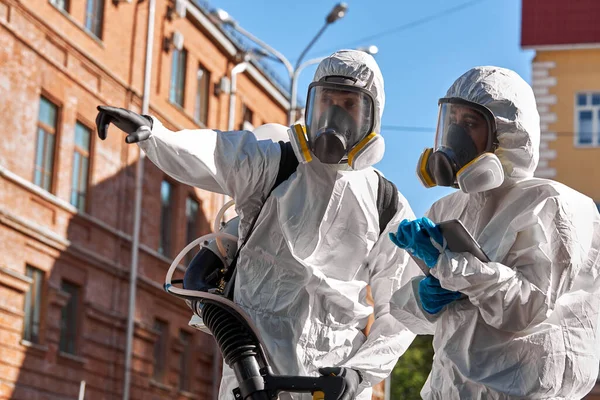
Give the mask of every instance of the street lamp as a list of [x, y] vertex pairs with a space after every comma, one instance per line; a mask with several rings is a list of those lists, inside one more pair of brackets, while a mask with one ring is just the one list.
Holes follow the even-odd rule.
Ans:
[[338, 3], [330, 12], [325, 19], [325, 23], [318, 32], [309, 43], [300, 55], [296, 63], [296, 68], [298, 67], [309, 49], [310, 49], [322, 34], [329, 25], [342, 18], [346, 15], [347, 9], [347, 5], [344, 3]]
[[295, 116], [297, 98], [297, 94], [296, 90], [297, 86], [297, 80], [299, 73], [295, 73], [300, 69], [302, 60], [308, 51], [322, 34], [329, 25], [342, 18], [345, 16], [348, 8], [346, 3], [338, 3], [330, 12], [325, 19], [325, 23], [314, 37], [309, 43], [300, 55], [296, 63], [295, 69], [292, 73], [291, 84], [290, 103], [290, 107], [288, 119], [288, 125], [290, 125], [294, 122]]
[[212, 18], [218, 23], [224, 24], [230, 26], [250, 40], [254, 42], [277, 58], [285, 67], [288, 73], [290, 80], [290, 105], [288, 115], [288, 125], [292, 124], [295, 113], [296, 102], [295, 81], [298, 75], [294, 73], [301, 65], [302, 60], [307, 52], [321, 35], [328, 26], [346, 15], [348, 7], [345, 3], [338, 3], [330, 12], [325, 19], [325, 23], [302, 52], [296, 63], [296, 68], [294, 68], [287, 58], [282, 54], [249, 32], [244, 29], [225, 11], [221, 9], [214, 10], [211, 14]]
[[364, 46], [356, 48], [356, 50], [363, 51], [371, 55], [376, 55], [379, 51], [378, 47], [374, 45], [370, 45], [368, 46]]
[[343, 3], [338, 3], [331, 11], [326, 18], [326, 24], [330, 24], [344, 17], [347, 11], [347, 4]]

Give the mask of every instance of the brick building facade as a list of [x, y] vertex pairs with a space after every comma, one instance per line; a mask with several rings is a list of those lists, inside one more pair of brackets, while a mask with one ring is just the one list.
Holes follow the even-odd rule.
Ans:
[[[122, 133], [111, 127], [107, 141], [99, 141], [95, 132], [96, 105], [106, 104], [140, 110], [142, 101], [148, 10], [148, 1], [75, 0], [0, 0], [0, 113], [3, 123], [0, 145], [0, 319], [0, 399], [76, 399], [85, 381], [85, 399], [121, 399], [123, 390], [125, 341], [132, 240], [134, 186], [138, 147], [125, 144]], [[220, 371], [212, 338], [187, 326], [190, 314], [185, 304], [162, 291], [163, 276], [176, 253], [190, 240], [210, 231], [213, 216], [223, 200], [219, 195], [197, 190], [171, 180], [146, 160], [143, 187], [142, 213], [130, 398], [212, 399]], [[210, 127], [226, 129], [229, 97], [220, 84], [236, 64], [237, 47], [219, 28], [210, 23], [202, 9], [184, 0], [185, 16], [172, 1], [158, 0], [156, 5], [150, 101], [150, 113], [159, 117], [171, 129]], [[238, 77], [237, 126], [242, 125], [242, 116], [255, 126], [267, 122], [286, 122], [286, 96], [256, 64]], [[185, 39], [180, 51], [170, 39], [176, 35]]]

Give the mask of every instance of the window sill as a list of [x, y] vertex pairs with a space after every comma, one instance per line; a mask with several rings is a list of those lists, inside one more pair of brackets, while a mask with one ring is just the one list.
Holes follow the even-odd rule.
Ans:
[[175, 102], [173, 102], [169, 97], [168, 102], [169, 104], [175, 108], [180, 112], [184, 114], [188, 117], [192, 117], [187, 112], [183, 106]]
[[58, 353], [59, 358], [63, 359], [65, 361], [78, 364], [83, 365], [87, 363], [87, 359], [83, 357], [64, 352], [59, 350]]
[[195, 124], [198, 128], [202, 129], [206, 129], [206, 125], [197, 119], [186, 111], [185, 108], [178, 104], [173, 102], [169, 99], [168, 98], [168, 103], [181, 113], [188, 119]]
[[69, 20], [69, 21], [93, 40], [99, 46], [104, 49], [104, 45], [103, 41], [73, 18], [70, 14], [56, 5], [52, 0], [48, 0], [51, 6], [53, 7]]
[[37, 343], [34, 343], [24, 339], [22, 339], [19, 343], [24, 347], [26, 347], [28, 351], [32, 351], [33, 353], [37, 353], [41, 355], [47, 354], [48, 348], [46, 345], [42, 345]]
[[193, 393], [187, 391], [181, 390], [179, 390], [178, 393], [181, 396], [192, 399], [197, 398], [197, 396]]
[[151, 379], [149, 383], [150, 383], [150, 386], [152, 386], [164, 391], [169, 392], [170, 392], [174, 389], [173, 386], [170, 386], [166, 384], [164, 384], [154, 380], [155, 379]]
[[80, 212], [67, 201], [62, 199], [29, 181], [17, 175], [11, 171], [0, 165], [0, 176], [4, 177], [28, 191], [38, 196], [42, 199], [50, 203], [59, 207], [63, 210], [79, 217], [98, 226], [103, 229], [125, 240], [132, 241], [131, 236], [108, 225], [90, 214]]

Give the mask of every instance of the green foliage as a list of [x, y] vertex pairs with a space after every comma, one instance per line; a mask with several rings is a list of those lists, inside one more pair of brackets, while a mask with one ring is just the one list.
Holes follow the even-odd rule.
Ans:
[[420, 392], [430, 372], [434, 353], [432, 345], [432, 340], [433, 336], [428, 335], [416, 336], [410, 347], [399, 360], [392, 373], [391, 380], [391, 400], [406, 400], [421, 399]]

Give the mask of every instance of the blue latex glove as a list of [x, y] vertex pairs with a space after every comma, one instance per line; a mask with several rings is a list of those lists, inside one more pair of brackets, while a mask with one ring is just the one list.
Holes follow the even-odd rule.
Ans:
[[418, 291], [421, 301], [423, 309], [430, 314], [435, 314], [441, 311], [445, 305], [449, 304], [461, 297], [461, 293], [459, 292], [452, 291], [442, 288], [438, 279], [432, 276], [428, 276], [420, 281]]
[[413, 221], [403, 220], [399, 226], [396, 234], [389, 233], [390, 239], [399, 247], [408, 251], [413, 255], [423, 260], [429, 268], [433, 268], [436, 264], [440, 254], [440, 250], [445, 247], [445, 241], [439, 227], [426, 217], [424, 217]]

